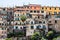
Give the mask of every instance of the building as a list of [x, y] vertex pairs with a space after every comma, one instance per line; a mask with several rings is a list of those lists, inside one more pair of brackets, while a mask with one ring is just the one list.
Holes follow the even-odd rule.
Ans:
[[6, 8], [2, 8], [0, 11], [0, 38], [6, 38], [7, 36], [7, 13], [5, 9]]
[[[17, 24], [18, 28], [20, 28], [24, 26], [20, 24], [24, 24], [22, 23], [20, 18], [21, 15], [26, 15], [27, 16], [27, 19], [26, 18], [25, 25], [27, 28], [26, 28], [26, 36], [33, 35], [34, 32], [35, 32], [37, 26], [42, 26], [43, 27], [45, 25], [45, 27], [48, 33], [48, 28], [50, 28], [50, 26], [54, 29], [55, 26], [55, 19], [56, 19], [56, 15], [60, 14], [60, 7], [49, 7], [49, 6], [41, 6], [41, 5], [36, 5], [36, 4], [29, 4], [29, 5], [17, 6], [14, 8], [14, 23], [15, 25], [14, 26], [16, 26]], [[49, 23], [51, 19], [53, 21], [52, 23]], [[44, 20], [46, 23], [44, 24]], [[43, 20], [43, 21], [42, 20]], [[52, 24], [52, 25], [51, 25]], [[58, 25], [59, 26], [59, 25]], [[14, 27], [15, 28], [15, 27]]]
[[[6, 31], [7, 33], [4, 34], [4, 35], [8, 33], [10, 33], [13, 32], [13, 30], [18, 31], [18, 32], [21, 31], [25, 33], [25, 36], [30, 36], [34, 34], [34, 32], [41, 32], [41, 31], [45, 32], [45, 34], [51, 29], [56, 30], [56, 32], [60, 32], [60, 25], [59, 25], [60, 23], [59, 22], [60, 22], [60, 7], [54, 7], [52, 6], [51, 8], [50, 6], [41, 6], [41, 5], [37, 5], [37, 4], [29, 4], [29, 5], [17, 6], [13, 8], [0, 8], [0, 29], [1, 29], [0, 31], [1, 31], [1, 32], [4, 31], [5, 32]], [[21, 19], [21, 15], [25, 15], [27, 18], [23, 23]], [[4, 30], [2, 30], [3, 28]], [[18, 30], [20, 30], [18, 31]], [[18, 29], [18, 30], [17, 29]], [[2, 31], [1, 30], [2, 30]], [[2, 34], [2, 33], [1, 34]]]

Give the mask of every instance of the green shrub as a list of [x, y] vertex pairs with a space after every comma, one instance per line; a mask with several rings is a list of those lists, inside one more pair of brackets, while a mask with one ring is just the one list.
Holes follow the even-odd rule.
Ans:
[[12, 40], [12, 38], [7, 38], [4, 40]]

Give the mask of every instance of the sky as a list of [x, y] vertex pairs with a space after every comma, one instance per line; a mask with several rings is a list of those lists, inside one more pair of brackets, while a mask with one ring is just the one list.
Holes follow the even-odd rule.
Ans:
[[0, 7], [11, 7], [24, 5], [33, 4], [38, 4], [44, 6], [60, 6], [60, 0], [0, 0]]

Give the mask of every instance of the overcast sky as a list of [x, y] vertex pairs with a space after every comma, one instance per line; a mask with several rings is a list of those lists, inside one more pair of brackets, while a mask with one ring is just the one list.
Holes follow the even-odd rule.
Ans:
[[60, 6], [60, 0], [0, 0], [0, 7], [8, 7], [19, 6], [25, 4], [23, 5], [32, 4], [39, 4], [43, 6]]

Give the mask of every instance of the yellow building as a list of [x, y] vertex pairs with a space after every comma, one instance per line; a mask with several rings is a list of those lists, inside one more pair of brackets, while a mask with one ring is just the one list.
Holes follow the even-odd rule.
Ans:
[[60, 12], [60, 7], [54, 7], [44, 6], [40, 8], [42, 9], [40, 10], [43, 10], [47, 12], [48, 13], [55, 14], [59, 14]]

